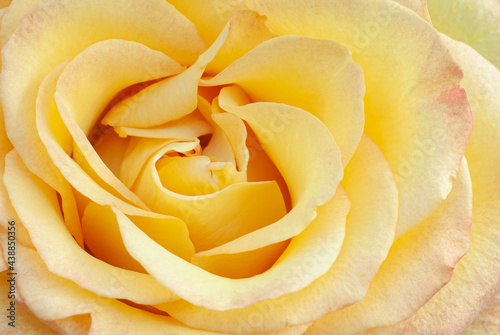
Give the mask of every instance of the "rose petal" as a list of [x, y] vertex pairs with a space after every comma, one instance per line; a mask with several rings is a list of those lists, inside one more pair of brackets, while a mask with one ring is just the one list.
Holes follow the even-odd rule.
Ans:
[[[198, 254], [204, 256], [220, 254], [232, 254], [257, 249], [272, 244], [286, 240], [302, 232], [316, 216], [315, 208], [329, 201], [343, 176], [343, 170], [338, 147], [328, 130], [317, 118], [301, 109], [285, 105], [270, 103], [256, 103], [239, 106], [231, 99], [241, 92], [233, 90], [234, 95], [220, 96], [220, 105], [224, 109], [246, 121], [255, 132], [264, 149], [280, 171], [286, 181], [294, 208], [280, 220], [270, 225], [233, 240], [221, 246]], [[309, 137], [311, 133], [315, 133], [315, 137]]]
[[115, 131], [122, 137], [131, 136], [146, 138], [154, 138], [177, 139], [192, 140], [198, 137], [211, 133], [212, 129], [208, 123], [197, 113], [192, 113], [177, 120], [172, 121], [159, 126], [143, 129], [139, 128], [119, 127], [115, 127]]
[[[82, 220], [82, 226], [86, 244], [94, 256], [112, 265], [126, 269], [144, 272], [144, 270], [127, 252], [121, 238], [118, 226], [113, 224], [114, 215], [110, 208], [98, 205], [95, 203], [90, 203], [86, 208]], [[156, 217], [142, 217], [138, 216], [130, 217], [136, 226], [144, 232], [156, 242], [174, 254], [186, 260], [190, 260], [194, 252], [194, 248], [189, 238], [188, 231], [185, 225], [180, 219], [159, 215]]]
[[406, 319], [410, 317], [450, 280], [455, 265], [462, 256], [467, 252], [469, 245], [469, 233], [472, 214], [472, 189], [467, 165], [464, 159], [453, 188], [445, 202], [427, 219], [395, 241], [387, 257], [372, 282], [365, 298], [360, 302], [328, 315], [314, 323], [308, 330], [307, 334], [330, 334], [330, 329], [335, 329], [345, 335], [356, 334], [370, 328], [391, 325]]
[[[219, 113], [213, 113], [211, 116], [215, 123], [219, 126], [221, 130], [227, 138], [230, 145], [234, 153], [235, 161], [238, 171], [243, 172], [244, 178], [246, 180], [246, 173], [249, 157], [249, 153], [246, 145], [247, 133], [245, 125], [239, 117], [228, 113]], [[217, 105], [219, 99], [215, 99], [214, 104]]]
[[[215, 276], [174, 256], [153, 241], [137, 228], [126, 216], [114, 209], [123, 239], [125, 245], [130, 254], [150, 273], [162, 284], [170, 288], [185, 300], [206, 308], [222, 310], [244, 307], [261, 300], [278, 297], [305, 287], [315, 279], [316, 271], [305, 271], [297, 275], [296, 270], [298, 265], [303, 263], [301, 246], [292, 250], [289, 255], [275, 266], [262, 274], [250, 278], [240, 279], [231, 279]], [[171, 273], [176, 273], [176, 276], [171, 276]]]
[[[85, 171], [105, 189], [121, 198], [144, 208], [143, 204], [138, 197], [129, 190], [109, 169], [97, 154], [87, 139], [90, 130], [102, 111], [117, 92], [137, 82], [145, 81], [177, 73], [183, 69], [180, 65], [160, 52], [152, 50], [138, 43], [120, 40], [107, 40], [94, 44], [75, 57], [66, 67], [60, 76], [55, 89], [55, 98], [62, 118], [71, 135], [58, 138], [58, 142], [66, 152], [70, 153], [72, 146], [74, 151], [73, 157]], [[38, 100], [44, 93], [50, 95], [49, 100], [53, 100], [54, 90], [51, 83], [48, 88], [44, 90], [40, 89]], [[58, 116], [49, 117], [50, 122]], [[74, 139], [76, 146], [72, 145]]]
[[[14, 323], [15, 327], [11, 327], [8, 323], [12, 321], [9, 318], [5, 319], [5, 315], [8, 317], [10, 313], [2, 311], [2, 316], [4, 316], [4, 320], [0, 325], [0, 332], [6, 335], [25, 334], [55, 335], [59, 334], [51, 329], [41, 321], [31, 314], [27, 309], [22, 306], [20, 302], [9, 299], [7, 294], [10, 290], [10, 285], [8, 281], [12, 277], [6, 273], [11, 271], [4, 271], [0, 273], [0, 289], [5, 293], [0, 296], [0, 302], [5, 309], [10, 308], [11, 301], [15, 301], [15, 321]], [[3, 238], [6, 235], [2, 235]]]
[[48, 270], [35, 251], [19, 245], [18, 252], [19, 260], [17, 281], [19, 292], [25, 299], [25, 303], [36, 317], [43, 320], [58, 320], [77, 315], [90, 313], [92, 317], [92, 323], [90, 333], [102, 334], [106, 333], [115, 334], [120, 334], [125, 331], [135, 334], [143, 333], [148, 334], [175, 333], [190, 335], [215, 335], [214, 333], [206, 332], [189, 328], [170, 317], [161, 316], [131, 307], [112, 299], [104, 298], [84, 290], [73, 282], [55, 275]]
[[353, 62], [348, 50], [336, 42], [324, 40], [318, 40], [296, 36], [285, 36], [275, 38], [261, 44], [233, 63], [212, 79], [203, 81], [201, 85], [210, 86], [237, 83], [255, 101], [267, 101], [283, 103], [304, 109], [319, 118], [332, 133], [341, 150], [344, 166], [348, 161], [354, 152], [362, 134], [364, 121], [363, 112], [363, 105], [364, 85], [361, 67]]
[[427, 0], [393, 0], [402, 5], [409, 8], [417, 14], [428, 22], [432, 24], [430, 15], [428, 11], [427, 4]]
[[233, 1], [221, 0], [169, 0], [168, 2], [175, 6], [178, 10], [193, 22], [199, 31], [200, 35], [207, 45], [211, 45], [215, 40], [233, 14], [239, 10], [245, 8], [244, 0], [231, 0]]
[[128, 138], [124, 139], [118, 136], [114, 131], [111, 131], [99, 136], [99, 138], [93, 144], [95, 150], [98, 155], [106, 165], [113, 174], [118, 177], [119, 176], [120, 168], [128, 146], [130, 142]]
[[468, 326], [500, 289], [500, 250], [499, 246], [500, 236], [500, 192], [498, 168], [500, 161], [498, 150], [500, 142], [500, 125], [498, 111], [500, 107], [500, 99], [497, 93], [500, 89], [500, 71], [467, 45], [443, 38], [452, 55], [462, 67], [465, 75], [463, 85], [467, 92], [474, 118], [475, 128], [465, 155], [469, 163], [474, 194], [473, 221], [471, 232], [471, 249], [457, 265], [450, 283], [435, 295], [412, 319], [407, 328], [410, 331], [425, 333], [447, 333], [458, 334]]
[[[69, 156], [67, 151], [60, 145], [69, 137], [69, 132], [63, 125], [52, 93], [55, 91], [56, 81], [67, 62], [65, 62], [53, 70], [42, 82], [39, 95], [37, 99], [36, 124], [40, 138], [45, 146], [44, 150], [51, 160], [47, 162], [45, 169], [53, 170], [50, 175], [51, 181], [50, 185], [58, 190], [63, 200], [68, 199], [73, 199], [72, 191], [69, 184], [82, 194], [95, 201], [102, 204], [114, 203], [130, 213], [141, 212], [135, 205], [147, 208], [138, 197], [127, 189], [126, 193], [121, 192], [110, 185], [103, 181], [100, 177], [91, 167], [79, 150], [75, 150], [75, 159]], [[73, 223], [69, 220], [65, 220], [69, 227], [72, 234], [81, 237], [80, 222]], [[79, 219], [75, 209], [75, 216]]]
[[[3, 109], [0, 104], [0, 170], [0, 176], [4, 176], [3, 175], [5, 168], [5, 163], [3, 158], [8, 152], [12, 150], [12, 145], [9, 140], [6, 133], [5, 126]], [[13, 211], [11, 206], [2, 180], [0, 180], [0, 225], [6, 228], [5, 224], [13, 215]], [[0, 19], [2, 23], [6, 12], [9, 8], [4, 8], [0, 10]], [[8, 6], [8, 3], [4, 4]]]
[[[214, 98], [212, 103], [208, 102], [204, 97], [198, 96], [198, 107], [205, 118], [211, 125], [214, 130], [212, 137], [210, 141], [203, 151], [203, 155], [211, 157], [215, 160], [221, 162], [229, 162], [236, 165], [236, 161], [235, 152], [229, 140], [224, 131], [220, 126], [212, 117], [214, 113], [219, 111], [221, 107], [218, 107], [218, 97]], [[239, 131], [237, 138], [246, 137], [246, 128], [244, 131], [238, 126]], [[244, 153], [244, 151], [239, 153]], [[244, 156], [239, 158], [244, 158]], [[246, 164], [244, 168], [246, 169]]]
[[[318, 208], [318, 215], [307, 227], [303, 232], [292, 238], [290, 244], [282, 246], [277, 244], [273, 245], [279, 251], [285, 251], [276, 258], [273, 267], [277, 266], [282, 262], [289, 262], [291, 257], [297, 257], [301, 260], [296, 265], [297, 269], [302, 266], [307, 268], [308, 275], [312, 277], [318, 277], [324, 274], [332, 265], [340, 250], [345, 232], [345, 218], [350, 208], [350, 203], [347, 195], [341, 186], [339, 187], [334, 197], [326, 204]], [[234, 268], [252, 262], [247, 252], [235, 254], [226, 254], [203, 257], [196, 253], [193, 258], [193, 264], [199, 265], [203, 268], [207, 267], [215, 270], [217, 274], [224, 273], [224, 269], [229, 268], [229, 272], [234, 272], [237, 276], [238, 272]], [[256, 255], [261, 254], [257, 251], [271, 247], [267, 246], [256, 250]], [[258, 262], [257, 256], [254, 256], [254, 262]], [[259, 264], [262, 268], [266, 269], [264, 264]], [[264, 262], [268, 260], [264, 257]]]
[[[65, 226], [60, 211], [55, 191], [27, 170], [16, 151], [13, 151], [6, 156], [6, 168], [4, 180], [11, 201], [21, 220], [28, 230], [38, 253], [45, 263], [53, 273], [69, 279], [77, 283], [82, 287], [102, 296], [129, 300], [143, 304], [158, 303], [178, 298], [156, 282], [150, 276], [116, 268], [93, 257], [77, 245]], [[28, 199], [25, 194], [31, 194]]]
[[0, 3], [0, 8], [2, 8], [2, 9], [10, 5], [11, 1], [12, 0], [1, 0]]
[[[352, 53], [353, 60], [360, 64], [364, 72], [366, 88], [365, 103], [365, 132], [378, 144], [395, 173], [400, 195], [400, 205], [397, 238], [426, 218], [442, 203], [450, 191], [461, 161], [472, 127], [472, 121], [464, 90], [459, 88], [459, 81], [462, 77], [461, 71], [448, 53], [435, 30], [408, 9], [390, 0], [372, 0], [369, 7], [364, 0], [342, 0], [338, 1], [318, 0], [307, 2], [296, 0], [289, 1], [247, 0], [247, 6], [268, 17], [268, 23], [272, 30], [280, 34], [296, 34], [335, 40], [347, 46]], [[345, 117], [346, 122], [352, 122], [350, 117]]]
[[54, 172], [45, 170], [49, 160], [38, 137], [35, 124], [35, 101], [39, 86], [50, 71], [63, 61], [72, 58], [88, 46], [98, 41], [113, 38], [121, 38], [140, 42], [149, 47], [163, 52], [183, 64], [193, 62], [202, 51], [204, 47], [193, 25], [172, 6], [162, 0], [131, 2], [123, 0], [102, 1], [92, 0], [82, 1], [48, 0], [41, 3], [21, 19], [17, 29], [3, 50], [3, 68], [0, 79], [2, 105], [4, 109], [6, 126], [9, 137], [30, 169], [45, 179]]
[[263, 227], [283, 217], [286, 213], [283, 198], [276, 182], [244, 183], [233, 184], [217, 192], [199, 196], [188, 196], [175, 193], [162, 186], [155, 163], [166, 153], [170, 151], [191, 150], [197, 143], [187, 143], [173, 143], [166, 146], [149, 159], [141, 174], [132, 188], [151, 209], [157, 212], [181, 218], [188, 226], [191, 238], [197, 251], [209, 249], [233, 240], [238, 237]]
[[51, 321], [44, 321], [47, 325], [58, 332], [58, 334], [87, 335], [89, 334], [91, 328], [91, 324], [92, 320], [90, 314], [81, 314], [62, 319]]
[[265, 17], [260, 16], [255, 12], [246, 10], [237, 11], [228, 23], [229, 33], [221, 48], [215, 57], [208, 65], [206, 71], [207, 74], [216, 74], [220, 72], [229, 65], [265, 41], [278, 36], [265, 25]]
[[463, 333], [465, 335], [476, 335], [491, 334], [500, 333], [500, 293], [497, 293], [489, 303], [488, 305], [479, 315], [473, 322], [471, 325], [469, 325]]
[[13, 0], [6, 9], [5, 20], [2, 21], [0, 32], [0, 37], [2, 48], [4, 47], [16, 29], [18, 24], [22, 17], [37, 5], [44, 0]]
[[106, 115], [102, 121], [103, 124], [112, 126], [144, 128], [156, 126], [178, 119], [187, 115], [195, 110], [197, 105], [197, 92], [198, 82], [203, 72], [203, 68], [201, 68], [196, 64], [177, 75], [149, 86], [133, 96], [120, 102], [111, 109]]
[[453, 56], [463, 69], [465, 76], [462, 82], [467, 93], [474, 119], [474, 130], [466, 154], [469, 166], [474, 196], [472, 225], [470, 237], [471, 248], [456, 266], [451, 281], [433, 297], [409, 320], [389, 328], [382, 328], [379, 333], [386, 334], [390, 332], [418, 334], [460, 334], [477, 316], [500, 289], [500, 250], [499, 246], [500, 236], [500, 190], [498, 180], [498, 168], [500, 160], [498, 149], [500, 142], [500, 125], [498, 112], [500, 101], [497, 93], [500, 89], [500, 71], [469, 46], [442, 36], [443, 40]]
[[193, 196], [197, 196], [216, 192], [234, 183], [239, 182], [237, 172], [231, 163], [225, 163], [211, 162], [210, 158], [206, 156], [202, 156], [178, 157], [168, 157], [160, 159], [156, 165], [161, 183], [166, 189], [179, 194]]
[[434, 27], [439, 31], [456, 40], [461, 41], [472, 47], [500, 70], [500, 4], [494, 0], [463, 0], [450, 3], [444, 0], [428, 0], [428, 9], [431, 15]]
[[[347, 166], [342, 184], [347, 192], [352, 205], [347, 217], [346, 234], [340, 253], [335, 262], [328, 272], [302, 290], [273, 299], [259, 302], [245, 308], [222, 311], [216, 311], [199, 307], [182, 300], [160, 306], [162, 308], [168, 308], [169, 313], [184, 323], [196, 328], [207, 329], [213, 331], [243, 333], [272, 331], [282, 329], [289, 325], [299, 325], [311, 322], [332, 311], [337, 310], [360, 300], [365, 296], [371, 281], [386, 256], [393, 241], [397, 218], [398, 200], [397, 188], [389, 165], [376, 145], [365, 134], [353, 158]], [[297, 278], [297, 269], [287, 276], [292, 279]], [[297, 268], [305, 269], [307, 261]], [[370, 166], [369, 172], [365, 166]]]
[[[162, 52], [153, 50], [139, 43], [127, 40], [112, 39], [94, 43], [79, 54], [67, 65], [58, 81], [57, 86], [56, 100], [59, 106], [64, 105], [68, 112], [61, 115], [70, 129], [72, 125], [78, 126], [85, 135], [89, 134], [90, 130], [99, 118], [101, 113], [118, 92], [134, 84], [164, 77], [175, 75], [181, 72], [184, 68]], [[71, 134], [76, 138], [76, 129]]]
[[191, 263], [213, 274], [220, 276], [234, 279], [247, 278], [263, 273], [273, 266], [287, 248], [289, 241], [283, 241], [254, 250], [233, 254], [220, 254], [212, 256], [200, 257], [195, 256], [191, 259]]

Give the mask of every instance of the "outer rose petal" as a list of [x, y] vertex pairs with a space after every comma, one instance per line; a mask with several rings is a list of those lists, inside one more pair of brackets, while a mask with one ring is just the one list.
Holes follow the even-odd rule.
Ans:
[[450, 280], [455, 265], [468, 249], [469, 245], [469, 233], [472, 214], [472, 189], [467, 165], [464, 159], [453, 188], [445, 202], [427, 219], [395, 241], [388, 255], [371, 284], [367, 296], [360, 302], [328, 315], [313, 324], [308, 330], [307, 334], [330, 334], [333, 329], [344, 335], [356, 334], [370, 328], [394, 324], [411, 316]]
[[[6, 317], [10, 315], [6, 309], [10, 306], [11, 300], [7, 298], [7, 294], [10, 290], [10, 285], [8, 281], [11, 276], [6, 274], [8, 271], [3, 271], [0, 275], [0, 291], [5, 294], [0, 295], [0, 302], [2, 306], [2, 311], [0, 314], [2, 318], [2, 322], [0, 324], [0, 333], [6, 335], [26, 334], [55, 335], [60, 334], [53, 330], [29, 312], [26, 308], [21, 305], [20, 301], [15, 301], [15, 328], [8, 325], [8, 323], [12, 321]], [[5, 239], [5, 230], [1, 237]]]
[[500, 71], [470, 47], [462, 43], [454, 41], [443, 35], [443, 39], [449, 49], [451, 54], [464, 70], [465, 77], [462, 83], [467, 92], [474, 118], [474, 130], [466, 152], [471, 176], [474, 196], [472, 225], [470, 238], [471, 248], [456, 266], [451, 281], [442, 289], [411, 318], [404, 322], [389, 329], [383, 328], [379, 330], [380, 334], [398, 333], [431, 335], [438, 334], [460, 334], [478, 315], [500, 289], [500, 188], [499, 177], [500, 155], [498, 149], [500, 145], [500, 96], [496, 93], [500, 91]]
[[[0, 176], [2, 176], [5, 168], [5, 162], [3, 158], [12, 149], [12, 145], [9, 140], [6, 133], [5, 126], [3, 109], [0, 104]], [[2, 181], [0, 179], [0, 225], [4, 226], [10, 217], [12, 217], [13, 213], [5, 188]], [[3, 8], [5, 9], [0, 10], [0, 20], [4, 21], [3, 20], [4, 16], [6, 12], [7, 8]]]
[[365, 131], [379, 146], [394, 171], [400, 194], [400, 207], [397, 237], [418, 224], [436, 209], [450, 191], [468, 141], [472, 126], [472, 120], [464, 91], [458, 86], [463, 73], [448, 53], [435, 30], [410, 10], [390, 0], [371, 0], [368, 7], [365, 0], [315, 0], [306, 2], [298, 0], [246, 0], [247, 6], [268, 17], [268, 23], [272, 30], [280, 34], [295, 34], [335, 40], [347, 46], [352, 53], [353, 60], [361, 65], [364, 72], [366, 85], [365, 106]]
[[479, 315], [473, 322], [462, 334], [465, 335], [473, 335], [496, 334], [500, 334], [500, 293], [497, 293], [495, 297], [490, 301], [488, 305]]
[[497, 0], [456, 0], [451, 2], [446, 0], [428, 0], [428, 7], [434, 27], [439, 31], [456, 40], [464, 42], [473, 48], [497, 67], [500, 70], [500, 2]]
[[[396, 185], [389, 165], [378, 148], [365, 134], [358, 149], [346, 169], [342, 184], [349, 196], [352, 206], [347, 218], [346, 233], [340, 253], [335, 262], [328, 272], [300, 291], [269, 300], [259, 302], [245, 308], [222, 311], [216, 311], [195, 306], [186, 301], [181, 300], [158, 307], [167, 311], [177, 319], [195, 328], [208, 329], [212, 331], [229, 332], [240, 334], [251, 332], [264, 332], [282, 329], [290, 325], [297, 325], [309, 323], [332, 311], [340, 309], [362, 299], [365, 295], [372, 280], [380, 265], [386, 257], [392, 243], [397, 219], [398, 198]], [[307, 272], [308, 261], [306, 261], [289, 275], [292, 279], [303, 272]], [[365, 166], [370, 166], [369, 172]]]
[[92, 321], [90, 333], [95, 334], [163, 334], [210, 335], [216, 334], [189, 328], [170, 317], [160, 316], [131, 307], [116, 300], [101, 297], [83, 289], [73, 282], [55, 275], [49, 271], [34, 250], [19, 245], [17, 252], [19, 261], [17, 265], [18, 271], [17, 281], [19, 292], [24, 298], [26, 304], [36, 317], [42, 320], [59, 320], [72, 316], [91, 313]]
[[[173, 300], [176, 296], [153, 280], [150, 276], [116, 268], [97, 259], [77, 245], [65, 226], [60, 211], [55, 191], [38, 178], [28, 171], [16, 152], [13, 151], [6, 156], [6, 169], [4, 180], [10, 199], [20, 218], [28, 230], [38, 253], [45, 263], [53, 273], [72, 280], [82, 287], [102, 296], [129, 300], [143, 304], [150, 304]], [[30, 198], [26, 199], [26, 194], [30, 194]]]
[[431, 23], [431, 20], [430, 15], [427, 8], [427, 0], [393, 0], [411, 9], [421, 17], [430, 23]]

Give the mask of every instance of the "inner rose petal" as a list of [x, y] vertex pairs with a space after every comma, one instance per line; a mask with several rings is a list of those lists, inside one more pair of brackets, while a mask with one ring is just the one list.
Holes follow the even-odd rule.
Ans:
[[184, 117], [155, 127], [145, 128], [118, 127], [114, 127], [115, 131], [122, 137], [133, 136], [143, 138], [154, 138], [177, 139], [191, 140], [204, 135], [212, 133], [212, 127], [203, 118], [198, 112], [193, 112]]
[[107, 125], [124, 127], [145, 128], [160, 125], [170, 121], [176, 120], [189, 114], [195, 110], [197, 105], [197, 91], [198, 83], [204, 69], [195, 64], [181, 73], [172, 77], [149, 86], [130, 98], [123, 100], [111, 108], [102, 121], [103, 124]]
[[[262, 272], [270, 267], [276, 267], [282, 262], [291, 262], [290, 258], [297, 257], [307, 264], [307, 275], [313, 277], [322, 275], [330, 268], [338, 254], [344, 237], [346, 217], [350, 207], [349, 199], [343, 188], [339, 187], [334, 198], [324, 205], [318, 208], [318, 215], [301, 234], [296, 236], [289, 241], [279, 242], [259, 249], [233, 254], [224, 254], [209, 256], [202, 256], [194, 255], [192, 262], [202, 268], [214, 273], [232, 278], [238, 278], [248, 277]], [[294, 273], [298, 281], [304, 280], [305, 273]]]
[[[303, 231], [316, 215], [316, 208], [330, 200], [343, 176], [343, 170], [339, 150], [332, 136], [324, 125], [312, 115], [298, 108], [285, 105], [270, 103], [254, 103], [241, 106], [236, 105], [241, 92], [232, 88], [226, 88], [227, 95], [220, 95], [220, 105], [224, 109], [246, 121], [255, 132], [264, 149], [281, 173], [287, 184], [290, 194], [293, 207], [289, 213], [279, 221], [227, 243], [219, 247], [208, 250], [200, 254], [204, 256], [219, 254], [232, 254], [256, 249], [289, 239]], [[316, 135], [310, 138], [311, 133]]]
[[[261, 228], [283, 217], [286, 213], [283, 197], [277, 184], [273, 181], [253, 183], [237, 183], [215, 192], [206, 195], [194, 196], [187, 196], [173, 192], [162, 185], [156, 164], [165, 154], [172, 151], [173, 146], [184, 146], [189, 144], [180, 142], [168, 145], [155, 153], [153, 157], [149, 159], [132, 188], [151, 209], [157, 212], [178, 217], [185, 221], [189, 229], [191, 238], [197, 251], [211, 249], [257, 229]], [[177, 148], [173, 151], [181, 151]]]
[[[184, 300], [157, 306], [192, 327], [220, 332], [232, 332], [236, 329], [239, 333], [276, 331], [288, 325], [299, 325], [314, 321], [332, 311], [340, 309], [362, 299], [366, 294], [370, 284], [380, 265], [386, 257], [392, 244], [397, 221], [398, 203], [398, 193], [391, 169], [381, 152], [369, 137], [364, 135], [356, 152], [346, 169], [342, 185], [348, 194], [351, 204], [351, 209], [347, 217], [346, 232], [340, 253], [328, 272], [302, 290], [273, 299], [259, 302], [244, 308], [220, 311], [203, 308]], [[306, 261], [291, 271], [289, 277], [294, 279], [298, 269], [308, 270]], [[255, 316], [262, 322], [253, 322]], [[327, 241], [323, 245], [332, 246]]]
[[301, 108], [313, 114], [323, 122], [333, 135], [342, 153], [342, 161], [345, 166], [354, 152], [362, 134], [364, 121], [363, 106], [363, 98], [365, 90], [363, 72], [360, 66], [353, 61], [347, 48], [331, 40], [322, 40], [296, 36], [282, 36], [264, 42], [235, 61], [213, 78], [201, 81], [202, 86], [222, 85], [236, 83], [248, 94], [253, 101], [265, 101], [282, 103]]

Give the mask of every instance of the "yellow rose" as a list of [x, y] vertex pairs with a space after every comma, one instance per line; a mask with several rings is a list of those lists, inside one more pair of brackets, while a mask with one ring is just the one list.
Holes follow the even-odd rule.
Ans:
[[461, 334], [493, 334], [499, 332], [500, 256], [500, 6], [493, 0], [427, 1], [407, 0], [105, 0], [0, 0], [2, 56], [0, 138], [0, 217], [2, 334]]

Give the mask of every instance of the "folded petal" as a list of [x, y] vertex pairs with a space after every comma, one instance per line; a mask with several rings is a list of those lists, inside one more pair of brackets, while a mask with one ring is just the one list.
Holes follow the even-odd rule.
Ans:
[[[113, 213], [109, 207], [101, 206], [91, 202], [86, 208], [82, 220], [82, 226], [86, 244], [94, 256], [112, 265], [122, 268], [141, 272], [145, 272], [143, 268], [128, 254], [123, 244], [118, 226], [113, 223]], [[189, 238], [187, 229], [185, 225], [180, 219], [161, 215], [147, 217], [133, 216], [129, 217], [137, 226], [155, 241], [174, 254], [189, 261], [194, 253], [194, 248]]]
[[265, 101], [282, 103], [301, 108], [313, 114], [323, 122], [333, 135], [341, 150], [343, 164], [347, 164], [361, 138], [364, 120], [363, 111], [363, 99], [364, 93], [363, 72], [357, 63], [352, 61], [349, 51], [338, 43], [326, 40], [319, 40], [297, 36], [283, 36], [264, 42], [237, 60], [213, 78], [202, 82], [204, 86], [222, 85], [236, 83], [255, 101]]
[[197, 100], [198, 82], [203, 72], [203, 68], [200, 68], [196, 63], [191, 67], [179, 74], [149, 86], [131, 97], [123, 100], [111, 108], [102, 121], [103, 124], [119, 127], [123, 127], [144, 128], [157, 126], [171, 121], [176, 120], [189, 114], [195, 110], [197, 106]]
[[77, 125], [84, 134], [88, 135], [91, 129], [114, 96], [123, 89], [135, 84], [173, 75], [180, 73], [184, 68], [175, 61], [163, 53], [149, 48], [142, 44], [127, 40], [111, 39], [94, 43], [79, 54], [66, 66], [57, 83], [56, 101], [66, 107], [67, 111], [65, 121], [69, 128], [71, 124]]
[[[176, 296], [156, 282], [148, 275], [138, 273], [117, 268], [97, 259], [89, 254], [77, 244], [68, 231], [64, 223], [55, 191], [34, 175], [27, 170], [17, 153], [13, 151], [6, 156], [6, 169], [4, 180], [12, 204], [29, 233], [38, 253], [45, 263], [53, 273], [73, 281], [82, 287], [102, 296], [129, 300], [143, 304], [159, 303], [176, 299]], [[25, 194], [31, 194], [28, 199]]]
[[255, 12], [246, 10], [237, 11], [228, 23], [229, 32], [224, 43], [213, 60], [207, 65], [206, 74], [217, 74], [236, 60], [265, 41], [278, 36], [270, 30], [265, 23], [265, 17], [260, 16]]
[[211, 189], [209, 184], [204, 185], [202, 189], [194, 190], [194, 194], [206, 194], [193, 196], [184, 195], [173, 192], [162, 186], [156, 163], [165, 153], [176, 151], [180, 152], [193, 149], [198, 142], [179, 142], [165, 145], [148, 160], [146, 165], [132, 188], [150, 208], [156, 212], [181, 218], [187, 224], [191, 238], [197, 251], [207, 250], [213, 248], [268, 225], [282, 218], [286, 213], [284, 201], [277, 183], [273, 181], [249, 183], [236, 183], [216, 192]]
[[[7, 325], [12, 321], [8, 318], [4, 320], [0, 325], [0, 331], [4, 334], [28, 334], [53, 335], [59, 334], [34, 316], [17, 300], [16, 301], [8, 299], [8, 294], [3, 294], [0, 298], [0, 302], [6, 309], [10, 307], [11, 301], [15, 301], [15, 318], [14, 327]], [[8, 281], [12, 277], [6, 273], [11, 271], [4, 271], [0, 273], [0, 289], [4, 292], [10, 292], [10, 285]], [[4, 317], [9, 316], [9, 312], [2, 312]], [[2, 235], [3, 238], [6, 235]]]
[[[351, 202], [351, 209], [347, 217], [346, 233], [340, 253], [328, 272], [303, 289], [296, 292], [256, 303], [244, 308], [224, 311], [216, 311], [200, 307], [183, 300], [159, 306], [181, 321], [193, 327], [214, 331], [239, 333], [277, 331], [291, 325], [302, 325], [314, 321], [328, 313], [342, 308], [362, 299], [366, 294], [368, 288], [380, 265], [386, 257], [393, 240], [397, 219], [398, 199], [397, 188], [389, 165], [378, 148], [367, 136], [363, 136], [361, 143], [345, 171], [345, 176], [342, 182]], [[303, 273], [300, 269], [306, 270], [324, 253], [319, 249], [314, 257], [303, 260], [302, 265], [284, 276], [296, 281]], [[365, 166], [370, 166], [369, 172]], [[319, 243], [322, 246], [330, 244]]]
[[[229, 279], [213, 275], [176, 257], [157, 244], [137, 228], [126, 216], [114, 209], [116, 217], [124, 243], [129, 253], [150, 273], [162, 284], [170, 288], [185, 300], [205, 308], [224, 310], [244, 307], [259, 301], [278, 297], [305, 287], [312, 283], [321, 272], [321, 270], [326, 270], [322, 264], [313, 264], [313, 268], [317, 266], [315, 270], [306, 270], [297, 274], [295, 269], [303, 263], [302, 254], [305, 248], [314, 255], [318, 248], [309, 244], [303, 244], [297, 243], [297, 247], [292, 247], [289, 254], [268, 271], [250, 278], [240, 279]], [[310, 238], [309, 234], [303, 235], [306, 240]], [[171, 276], [171, 273], [176, 273], [176, 276]]]
[[[68, 188], [70, 183], [78, 191], [90, 199], [104, 204], [116, 201], [118, 205], [132, 212], [140, 211], [138, 207], [147, 208], [138, 197], [123, 185], [117, 189], [105, 181], [106, 177], [113, 179], [115, 178], [109, 169], [102, 162], [101, 170], [108, 172], [102, 178], [91, 166], [85, 156], [78, 147], [71, 144], [67, 146], [70, 133], [64, 125], [55, 101], [54, 95], [57, 78], [68, 62], [63, 62], [50, 73], [42, 82], [36, 104], [36, 125], [39, 137], [45, 146], [39, 154], [44, 159], [43, 153], [47, 153], [49, 159], [44, 168], [50, 173], [49, 184], [61, 193], [60, 189], [64, 187]], [[74, 223], [69, 227], [73, 234], [78, 234], [79, 222], [77, 227]], [[80, 143], [85, 143], [90, 146], [84, 134], [81, 134]], [[72, 151], [71, 146], [75, 151], [73, 157], [68, 156]], [[97, 154], [90, 147], [95, 159]], [[121, 184], [114, 180], [115, 186]], [[73, 192], [69, 189], [68, 193]]]
[[[318, 215], [307, 227], [303, 232], [291, 239], [289, 244], [282, 246], [275, 244], [254, 251], [259, 251], [272, 246], [277, 247], [278, 251], [285, 251], [276, 258], [273, 267], [275, 267], [282, 262], [290, 262], [290, 258], [297, 258], [297, 267], [304, 266], [307, 261], [311, 260], [312, 265], [307, 267], [308, 276], [314, 277], [318, 277], [322, 275], [330, 268], [338, 254], [342, 243], [345, 232], [345, 218], [350, 208], [350, 203], [346, 194], [342, 187], [339, 187], [334, 197], [326, 204], [318, 208]], [[200, 256], [200, 254], [195, 254], [193, 258], [193, 264], [202, 264], [202, 268], [208, 267], [218, 269], [231, 268], [235, 264], [241, 264], [250, 263], [251, 258], [247, 256], [248, 252], [233, 254], [226, 254], [210, 256]], [[268, 257], [262, 257], [265, 262]], [[254, 257], [256, 263], [258, 258]], [[321, 257], [317, 256], [321, 252]]]
[[[464, 89], [460, 89], [459, 82], [462, 77], [461, 70], [453, 60], [434, 29], [410, 10], [390, 0], [373, 0], [368, 7], [364, 0], [342, 0], [338, 1], [318, 0], [306, 2], [295, 0], [291, 1], [247, 0], [247, 6], [268, 18], [268, 24], [272, 30], [280, 34], [296, 34], [335, 40], [348, 47], [352, 53], [352, 57], [363, 69], [366, 87], [365, 104], [365, 132], [379, 146], [395, 173], [400, 195], [400, 208], [397, 237], [427, 218], [440, 204], [451, 190], [453, 181], [458, 171], [472, 128], [472, 120]], [[345, 122], [352, 122], [348, 116]]]
[[154, 138], [177, 139], [192, 140], [198, 137], [211, 133], [212, 129], [208, 123], [197, 113], [192, 113], [179, 119], [155, 127], [145, 128], [115, 127], [115, 131], [122, 137], [131, 136], [146, 138]]
[[207, 45], [211, 45], [215, 40], [233, 14], [239, 10], [245, 8], [244, 0], [168, 0], [169, 3], [173, 5], [190, 20], [194, 23], [197, 28], [200, 35]]
[[[343, 170], [338, 147], [328, 130], [317, 118], [301, 109], [285, 105], [272, 103], [256, 103], [240, 106], [234, 100], [240, 92], [235, 90], [235, 95], [220, 96], [220, 105], [224, 109], [246, 121], [256, 134], [264, 149], [281, 173], [287, 184], [294, 208], [279, 221], [229, 242], [221, 246], [204, 252], [198, 255], [232, 254], [260, 248], [264, 246], [286, 240], [302, 232], [316, 216], [316, 208], [330, 200], [343, 176]], [[314, 133], [316, 137], [310, 137], [309, 133]]]

